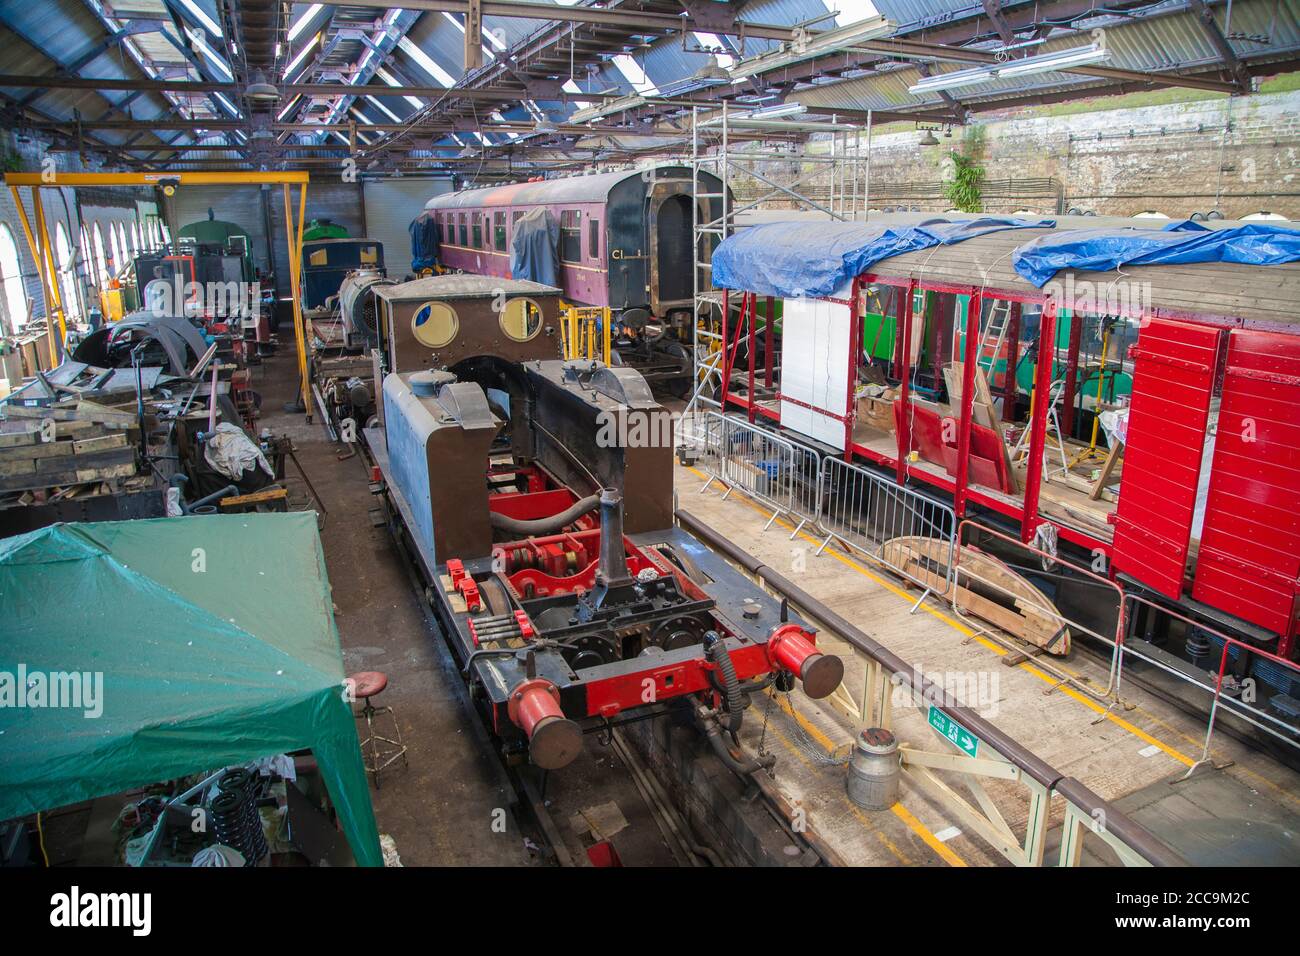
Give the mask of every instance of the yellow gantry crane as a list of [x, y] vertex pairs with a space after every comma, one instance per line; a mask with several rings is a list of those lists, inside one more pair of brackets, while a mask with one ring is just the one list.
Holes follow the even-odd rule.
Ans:
[[[281, 185], [283, 189], [286, 235], [288, 243], [295, 338], [303, 404], [309, 421], [312, 410], [307, 364], [306, 331], [299, 298], [302, 238], [304, 226], [305, 200], [309, 176], [306, 171], [256, 172], [231, 170], [194, 172], [74, 173], [53, 172], [5, 174], [5, 182], [12, 194], [29, 248], [39, 273], [50, 331], [48, 338], [52, 366], [58, 362], [55, 326], [57, 321], [58, 346], [66, 343], [66, 320], [52, 247], [38, 190], [44, 188], [108, 186], [150, 186], [162, 188], [169, 197], [176, 189], [189, 185]], [[20, 189], [30, 187], [34, 222], [29, 218]], [[294, 229], [290, 186], [299, 185], [296, 224]]]

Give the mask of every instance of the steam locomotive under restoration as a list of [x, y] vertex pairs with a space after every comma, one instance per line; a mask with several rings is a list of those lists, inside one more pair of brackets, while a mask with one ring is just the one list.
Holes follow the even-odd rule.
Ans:
[[[696, 722], [721, 760], [738, 773], [749, 774], [772, 762], [737, 752], [734, 738], [752, 693], [801, 687], [817, 699], [833, 692], [843, 676], [842, 661], [817, 649], [815, 632], [692, 536], [673, 525], [671, 441], [611, 444], [600, 435], [661, 435], [668, 412], [655, 401], [644, 378], [633, 369], [561, 360], [552, 324], [558, 289], [544, 294], [532, 283], [504, 283], [501, 330], [519, 332], [519, 297], [536, 336], [493, 335], [485, 299], [465, 275], [419, 279], [422, 302], [394, 293], [381, 310], [381, 343], [406, 343], [398, 369], [383, 379], [383, 424], [365, 433], [383, 479], [376, 484], [396, 533], [407, 543], [429, 586], [427, 594], [480, 712], [507, 759], [555, 770], [575, 759], [584, 734], [676, 708]], [[442, 314], [439, 337], [424, 356], [413, 355], [436, 307]]]

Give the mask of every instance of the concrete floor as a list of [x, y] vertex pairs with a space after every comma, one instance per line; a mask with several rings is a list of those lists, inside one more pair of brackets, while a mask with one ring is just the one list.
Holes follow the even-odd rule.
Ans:
[[[370, 510], [376, 503], [368, 491], [368, 470], [360, 456], [341, 462], [336, 458], [343, 447], [329, 441], [317, 415], [313, 424], [306, 424], [303, 415], [283, 412], [282, 405], [291, 399], [298, 382], [291, 340], [282, 330], [280, 352], [254, 369], [255, 386], [263, 396], [261, 425], [293, 439], [298, 458], [327, 508], [321, 533], [347, 671], [383, 670], [390, 681], [379, 702], [394, 706], [408, 750], [409, 769], [396, 768], [382, 776], [380, 790], [371, 790], [380, 831], [393, 837], [404, 865], [527, 865], [535, 861], [509, 812], [504, 833], [493, 828], [493, 810], [509, 806], [493, 769], [494, 757], [478, 749], [469, 720], [452, 688], [457, 676], [443, 672], [434, 651], [437, 636], [428, 625], [386, 528], [372, 526]], [[312, 508], [308, 492], [291, 461], [286, 468], [293, 507]]]

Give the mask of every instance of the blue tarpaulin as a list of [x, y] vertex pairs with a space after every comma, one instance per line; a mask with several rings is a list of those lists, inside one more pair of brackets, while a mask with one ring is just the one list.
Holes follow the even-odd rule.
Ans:
[[716, 249], [712, 259], [714, 284], [718, 287], [783, 297], [828, 296], [884, 258], [941, 245], [952, 244], [992, 232], [1022, 228], [1054, 228], [1054, 219], [1032, 220], [996, 217], [959, 221], [937, 218], [906, 227], [889, 227], [867, 223], [825, 222], [774, 222], [750, 227], [724, 240]]
[[1212, 230], [1190, 220], [1170, 224], [1159, 230], [1107, 229], [1072, 230], [1037, 238], [1015, 250], [1012, 260], [1016, 272], [1036, 287], [1042, 288], [1059, 270], [1108, 271], [1127, 265], [1164, 265], [1210, 262], [1224, 262], [1257, 265], [1272, 265], [1300, 261], [1300, 231], [1262, 224], [1250, 224], [1237, 227]]
[[529, 280], [553, 287], [561, 287], [561, 279], [558, 262], [559, 229], [555, 219], [546, 209], [537, 208], [522, 216], [515, 225], [510, 248], [511, 278]]
[[417, 274], [425, 269], [430, 269], [437, 263], [439, 250], [438, 226], [432, 214], [425, 211], [408, 226], [411, 239], [412, 269]]

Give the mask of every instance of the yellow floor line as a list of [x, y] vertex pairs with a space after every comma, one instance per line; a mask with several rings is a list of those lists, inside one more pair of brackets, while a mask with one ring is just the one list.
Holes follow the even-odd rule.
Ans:
[[[876, 824], [844, 795], [842, 799], [857, 819], [870, 831], [875, 834], [884, 847], [904, 865], [910, 866], [914, 864], [907, 856]], [[768, 729], [792, 755], [811, 771], [817, 769], [812, 763], [780, 729], [769, 724]], [[895, 804], [895, 813], [900, 810], [908, 816], [902, 819], [906, 822], [910, 819], [909, 825], [927, 845], [943, 845], [922, 823], [901, 807], [901, 804]], [[956, 865], [967, 865], [957, 857], [959, 861]], [[948, 859], [941, 852], [941, 858]]]
[[941, 841], [898, 801], [891, 807], [892, 812], [910, 828], [938, 855], [952, 866], [957, 867], [965, 867], [969, 865], [958, 854]]
[[[1106, 719], [1147, 743], [1155, 746], [1174, 759], [1190, 767], [1196, 760], [1166, 744], [1078, 692], [1066, 686], [1060, 686], [1058, 690], [1097, 713], [1104, 714]], [[916, 599], [904, 590], [869, 570], [853, 559], [834, 550], [822, 552], [851, 568], [912, 605]], [[981, 637], [973, 630], [946, 614], [924, 603], [919, 608], [999, 656], [1006, 656], [1007, 650]], [[1026, 662], [1016, 666], [1048, 684], [1057, 685], [1059, 680]], [[742, 493], [738, 500], [763, 514], [769, 513]], [[803, 532], [799, 532], [799, 537], [820, 546], [821, 542]], [[709, 476], [688, 465], [687, 470], [707, 481]], [[794, 527], [779, 517], [775, 523], [793, 532]]]
[[[953, 851], [936, 838], [933, 833], [913, 815], [902, 806], [900, 801], [891, 810], [905, 823], [928, 845], [942, 858], [954, 866], [966, 866], [965, 861]], [[816, 726], [792, 707], [788, 710], [782, 707], [777, 707], [780, 712], [790, 717], [830, 755], [838, 748], [836, 744]], [[862, 822], [867, 823], [868, 818], [845, 796], [845, 801], [852, 811]], [[891, 851], [898, 855], [897, 848], [888, 842], [883, 834], [879, 834]], [[769, 728], [785, 742], [784, 735], [777, 729], [769, 724]]]

